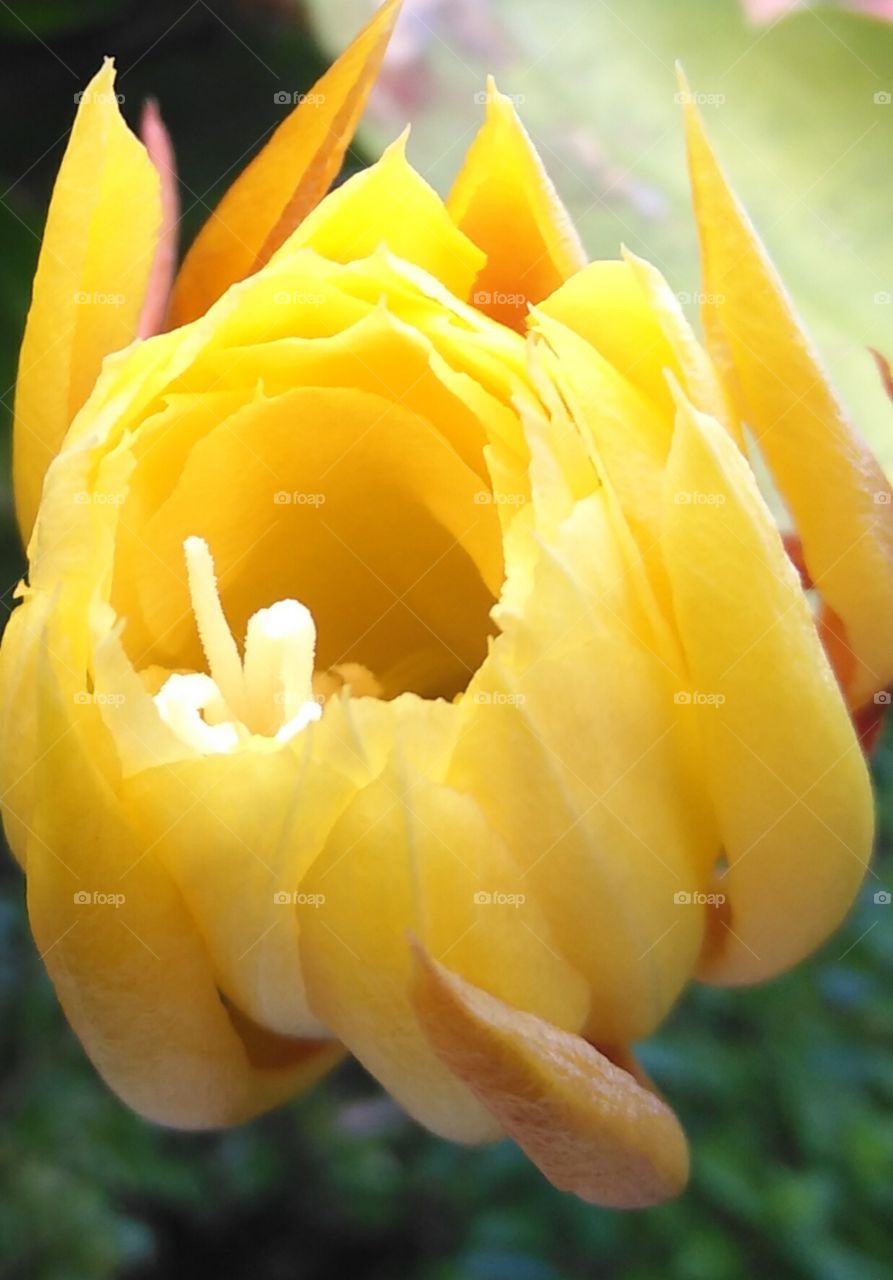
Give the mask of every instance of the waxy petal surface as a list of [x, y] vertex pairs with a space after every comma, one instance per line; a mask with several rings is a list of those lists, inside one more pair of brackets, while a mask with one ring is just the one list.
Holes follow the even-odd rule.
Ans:
[[75, 415], [90, 394], [105, 356], [128, 345], [136, 336], [161, 227], [161, 182], [144, 148], [126, 126], [117, 106], [114, 65], [109, 59], [82, 93], [74, 125], [51, 199], [19, 361], [15, 406], [13, 461], [16, 509], [22, 539], [27, 543], [32, 529], [46, 471]]
[[841, 620], [852, 659], [850, 672], [841, 672], [849, 705], [857, 709], [893, 679], [893, 508], [890, 486], [871, 452], [847, 418], [798, 319], [795, 310], [750, 221], [729, 186], [707, 138], [701, 118], [684, 81], [690, 173], [701, 246], [704, 294], [703, 321], [708, 343], [746, 426], [754, 433], [799, 534], [809, 575], [826, 603]]
[[727, 871], [713, 888], [727, 896], [727, 908], [702, 966], [705, 977], [735, 984], [768, 978], [794, 964], [820, 943], [845, 916], [863, 879], [873, 835], [872, 799], [866, 766], [795, 571], [751, 472], [725, 430], [680, 397], [676, 434], [669, 461], [664, 516], [664, 549], [679, 631], [689, 670], [688, 711], [700, 722], [708, 787], [722, 834]]

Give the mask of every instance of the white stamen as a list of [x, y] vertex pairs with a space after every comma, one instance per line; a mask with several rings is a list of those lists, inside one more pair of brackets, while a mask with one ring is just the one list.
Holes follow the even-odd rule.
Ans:
[[242, 745], [284, 743], [322, 715], [322, 706], [312, 693], [316, 634], [311, 612], [296, 600], [282, 600], [255, 613], [248, 622], [243, 662], [221, 606], [212, 556], [205, 540], [190, 536], [184, 545], [191, 602], [209, 673], [172, 674], [153, 699], [162, 718], [181, 739], [202, 753], [229, 752]]

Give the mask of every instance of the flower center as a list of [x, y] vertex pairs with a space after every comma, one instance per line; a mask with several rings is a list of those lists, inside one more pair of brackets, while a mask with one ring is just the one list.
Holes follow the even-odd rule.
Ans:
[[153, 699], [161, 716], [179, 738], [202, 752], [230, 752], [258, 738], [282, 744], [320, 717], [323, 707], [313, 688], [316, 630], [311, 612], [295, 599], [284, 599], [254, 613], [248, 621], [242, 658], [220, 602], [213, 558], [205, 540], [191, 536], [183, 543], [191, 604], [209, 674], [195, 672], [171, 674]]

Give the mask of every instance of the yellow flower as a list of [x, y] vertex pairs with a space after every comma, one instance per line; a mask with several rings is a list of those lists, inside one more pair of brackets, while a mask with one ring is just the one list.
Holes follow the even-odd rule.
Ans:
[[[229, 191], [186, 257], [173, 292], [168, 331], [139, 341], [164, 226], [159, 173], [117, 113], [111, 64], [86, 89], [54, 193], [22, 352], [15, 421], [15, 495], [30, 568], [0, 652], [1, 766], [5, 830], [26, 872], [32, 930], [70, 1021], [105, 1080], [135, 1109], [161, 1122], [190, 1127], [234, 1124], [293, 1095], [349, 1049], [422, 1123], [463, 1142], [511, 1135], [556, 1185], [608, 1206], [654, 1204], [684, 1185], [688, 1156], [679, 1123], [636, 1066], [630, 1046], [657, 1027], [691, 977], [732, 985], [766, 978], [799, 961], [839, 923], [860, 885], [873, 836], [869, 779], [852, 721], [893, 678], [893, 512], [888, 485], [834, 398], [764, 252], [719, 171], [694, 107], [687, 108], [692, 183], [703, 254], [704, 349], [658, 270], [630, 254], [589, 264], [510, 102], [489, 86], [486, 121], [445, 204], [407, 164], [401, 139], [376, 164], [327, 196], [397, 13], [390, 0]], [[818, 622], [749, 464], [760, 456], [790, 519], [784, 531], [822, 601]]]

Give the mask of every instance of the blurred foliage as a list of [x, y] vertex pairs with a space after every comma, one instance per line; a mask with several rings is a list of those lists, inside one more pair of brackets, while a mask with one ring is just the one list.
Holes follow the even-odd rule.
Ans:
[[[873, 897], [890, 879], [893, 830], [893, 739], [876, 756], [882, 834], [877, 871], [847, 927], [798, 972], [752, 992], [693, 989], [642, 1056], [689, 1130], [694, 1154], [693, 1186], [677, 1203], [640, 1215], [611, 1214], [584, 1206], [551, 1189], [508, 1142], [476, 1151], [440, 1143], [406, 1119], [353, 1064], [300, 1101], [240, 1130], [212, 1135], [179, 1134], [148, 1125], [127, 1111], [101, 1084], [67, 1028], [29, 937], [20, 875], [7, 859], [0, 878], [0, 1280], [324, 1280], [657, 1280], [882, 1280], [893, 1275], [889, 1225], [893, 1215], [893, 909]], [[176, 140], [185, 186], [186, 226], [192, 232], [225, 185], [228, 171], [257, 146], [278, 118], [274, 90], [307, 87], [322, 60], [306, 31], [281, 5], [73, 0], [0, 3], [0, 105], [6, 125], [0, 145], [0, 375], [8, 411], [15, 358], [49, 190], [73, 112], [73, 96], [107, 51], [117, 54], [127, 117], [134, 121], [143, 95], [157, 94]], [[826, 194], [858, 247], [887, 210], [863, 177]], [[785, 165], [755, 62], [749, 67], [758, 84], [748, 136], [769, 167]], [[5, 485], [0, 508], [0, 570], [4, 587], [13, 584], [21, 564]], [[826, 263], [809, 238], [789, 250], [817, 280]], [[563, 118], [589, 83], [579, 66], [564, 91]], [[635, 249], [665, 243], [645, 219], [628, 238]], [[677, 9], [681, 41], [699, 5], [687, 0]], [[625, 82], [646, 96], [644, 68], [628, 66]], [[570, 3], [555, 1], [536, 10], [551, 25]], [[618, 89], [614, 79], [614, 113], [636, 119]], [[828, 64], [819, 75], [828, 98], [839, 91]], [[789, 108], [805, 120], [816, 105], [790, 97]], [[843, 305], [846, 275], [834, 275], [834, 305]], [[691, 68], [708, 87], [706, 53]], [[814, 124], [819, 146], [830, 117], [826, 112]], [[623, 10], [631, 26], [638, 1]]]

